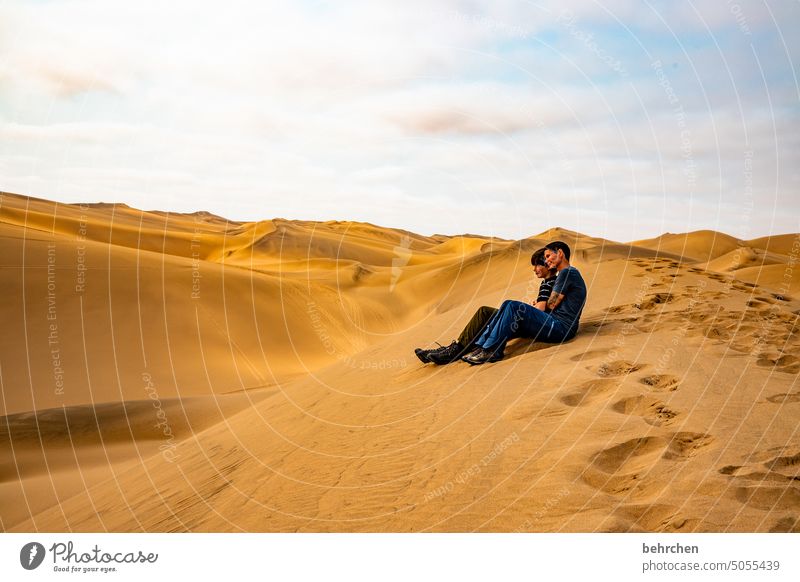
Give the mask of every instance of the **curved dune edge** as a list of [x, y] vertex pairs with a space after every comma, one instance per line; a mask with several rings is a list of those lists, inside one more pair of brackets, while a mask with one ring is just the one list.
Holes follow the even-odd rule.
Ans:
[[[123, 205], [66, 205], [4, 193], [0, 199], [4, 333], [0, 361], [3, 395], [0, 428], [0, 518], [5, 531], [800, 531], [800, 439], [796, 421], [800, 408], [800, 270], [794, 266], [800, 238], [792, 234], [744, 241], [708, 230], [622, 244], [556, 228], [517, 242], [472, 235], [429, 237], [363, 223], [274, 220], [237, 224], [204, 212], [186, 215], [139, 211]], [[451, 340], [477, 306], [525, 297], [532, 285], [529, 252], [555, 237], [568, 242], [591, 291], [578, 337], [561, 347], [514, 340], [504, 361], [475, 368], [459, 363], [441, 369], [420, 364], [412, 348]], [[61, 387], [54, 381], [54, 346], [63, 378]]]

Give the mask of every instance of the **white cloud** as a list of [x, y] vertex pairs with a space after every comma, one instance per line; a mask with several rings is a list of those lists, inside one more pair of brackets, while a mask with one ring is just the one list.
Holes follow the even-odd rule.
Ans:
[[[359, 219], [426, 232], [480, 232], [510, 237], [526, 236], [557, 224], [622, 240], [702, 227], [708, 219], [739, 228], [734, 211], [720, 203], [721, 197], [743, 205], [744, 127], [753, 152], [754, 196], [765, 206], [796, 209], [798, 142], [787, 121], [796, 118], [789, 85], [769, 80], [766, 88], [750, 82], [759, 72], [747, 51], [725, 49], [734, 85], [719, 83], [722, 60], [715, 47], [691, 54], [699, 79], [685, 63], [666, 72], [683, 106], [697, 175], [690, 186], [680, 127], [662, 86], [637, 44], [629, 39], [602, 48], [625, 61], [630, 77], [615, 76], [589, 47], [567, 34], [556, 21], [565, 5], [505, 1], [472, 5], [456, 1], [389, 4], [370, 2], [167, 3], [78, 0], [35, 4], [11, 1], [0, 6], [0, 154], [2, 189], [67, 200], [119, 200], [138, 207], [183, 211], [206, 210], [235, 219], [250, 220], [273, 217]], [[654, 30], [669, 31], [639, 2], [569, 4], [583, 28], [623, 17], [643, 41]], [[671, 26], [704, 30], [688, 11], [668, 5], [657, 7]], [[773, 78], [786, 71], [774, 56], [784, 50], [778, 42], [758, 46]], [[698, 5], [710, 26], [730, 26], [728, 14], [710, 2]], [[752, 30], [770, 31], [769, 12], [747, 6]], [[549, 48], [538, 42], [543, 29], [562, 38]], [[778, 215], [776, 225], [790, 231], [789, 218]], [[682, 55], [681, 46], [671, 43], [668, 55]], [[642, 15], [650, 19], [645, 30], [636, 30]]]

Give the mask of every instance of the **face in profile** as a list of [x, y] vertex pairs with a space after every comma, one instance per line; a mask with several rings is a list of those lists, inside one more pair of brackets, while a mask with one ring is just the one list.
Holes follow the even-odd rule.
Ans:
[[550, 269], [546, 266], [538, 264], [534, 266], [534, 271], [537, 278], [543, 279], [547, 277]]
[[547, 249], [544, 254], [545, 261], [550, 269], [555, 269], [560, 263], [564, 255], [562, 250], [554, 251]]

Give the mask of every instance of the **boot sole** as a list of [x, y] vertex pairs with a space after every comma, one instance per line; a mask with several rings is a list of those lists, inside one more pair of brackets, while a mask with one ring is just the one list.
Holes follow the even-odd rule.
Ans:
[[415, 349], [415, 354], [422, 363], [431, 363], [431, 362], [427, 357], [427, 356], [424, 352], [424, 350], [423, 350], [419, 348]]
[[474, 362], [466, 358], [461, 358], [461, 360], [473, 366], [475, 365], [479, 365], [487, 363], [495, 363], [500, 361], [504, 358], [500, 357], [502, 358], [491, 357], [491, 358], [481, 361]]
[[437, 365], [446, 365], [460, 360], [462, 358], [458, 357], [455, 357], [457, 358], [447, 360], [443, 360], [429, 359], [429, 362], [434, 364]]

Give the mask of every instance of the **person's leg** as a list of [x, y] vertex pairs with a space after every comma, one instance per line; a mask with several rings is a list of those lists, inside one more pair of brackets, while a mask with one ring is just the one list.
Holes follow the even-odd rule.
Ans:
[[515, 301], [506, 301], [487, 327], [486, 331], [475, 341], [476, 345], [495, 353], [495, 357], [502, 357], [507, 341], [514, 337], [529, 337], [543, 341], [561, 341], [563, 333], [563, 327], [561, 323], [550, 315], [526, 303]]
[[487, 324], [491, 319], [500, 309], [487, 306], [481, 306], [475, 313], [463, 330], [458, 338], [458, 342], [463, 346], [465, 350], [472, 348], [474, 342], [482, 332]]
[[549, 319], [543, 324], [540, 318], [525, 316], [519, 322], [519, 328], [517, 333], [513, 337], [518, 337], [533, 338], [538, 341], [550, 343], [560, 343], [572, 338], [568, 333], [567, 327], [559, 320], [549, 314], [544, 314]]
[[429, 352], [425, 356], [427, 361], [439, 365], [445, 365], [459, 360], [472, 349], [474, 349], [474, 339], [482, 330], [485, 324], [498, 309], [484, 306], [477, 310], [460, 335], [458, 339], [449, 345]]
[[508, 305], [513, 302], [510, 300], [504, 300], [500, 307], [491, 317], [487, 322], [479, 335], [474, 341], [474, 345], [479, 348], [483, 348], [486, 344], [491, 342], [499, 328], [500, 322], [506, 311]]

